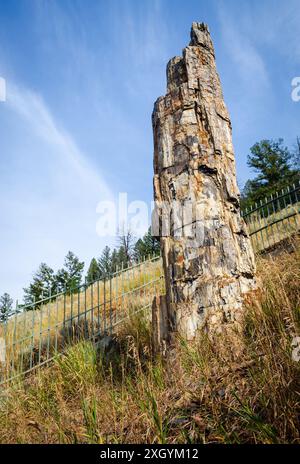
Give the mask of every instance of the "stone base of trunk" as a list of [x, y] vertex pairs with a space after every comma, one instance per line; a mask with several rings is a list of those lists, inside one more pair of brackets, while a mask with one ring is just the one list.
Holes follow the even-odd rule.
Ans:
[[244, 312], [242, 305], [230, 308], [220, 307], [216, 307], [208, 308], [200, 317], [199, 312], [199, 306], [191, 303], [176, 304], [176, 326], [178, 334], [188, 340], [193, 340], [196, 336], [199, 329], [203, 330], [206, 332], [214, 334], [221, 333], [230, 327], [239, 332], [242, 330]]

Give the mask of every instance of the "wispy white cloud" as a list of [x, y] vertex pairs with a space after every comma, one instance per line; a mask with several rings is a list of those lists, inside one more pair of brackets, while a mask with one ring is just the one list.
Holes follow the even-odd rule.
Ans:
[[225, 45], [227, 52], [232, 60], [235, 67], [235, 71], [244, 84], [249, 90], [260, 94], [264, 92], [270, 83], [269, 77], [265, 63], [262, 57], [251, 38], [248, 34], [246, 34], [243, 28], [239, 27], [239, 23], [227, 12], [223, 4], [220, 4], [218, 12], [221, 28], [222, 40]]
[[265, 138], [274, 138], [283, 137], [289, 146], [298, 132], [298, 125], [297, 105], [293, 104], [291, 97], [291, 80], [297, 71], [299, 65], [300, 51], [299, 31], [300, 13], [299, 0], [291, 0], [284, 2], [277, 0], [257, 1], [215, 0], [216, 14], [220, 28], [218, 32], [220, 37], [221, 63], [221, 74], [225, 97], [232, 117], [234, 143], [236, 148], [237, 170], [242, 184], [253, 174], [247, 167], [247, 155], [251, 146], [258, 140]]
[[167, 30], [162, 13], [162, 5], [160, 0], [156, 0], [150, 3], [146, 2], [143, 6], [138, 8], [138, 21], [131, 8], [126, 7], [126, 2], [115, 19], [116, 23], [116, 30], [120, 32], [124, 40], [120, 43], [126, 43], [126, 50], [123, 50], [130, 58], [137, 67], [144, 66], [151, 66], [153, 62], [161, 59], [166, 53]]
[[287, 58], [290, 63], [299, 63], [300, 55], [300, 46], [299, 33], [300, 15], [299, 0], [291, 0], [283, 2], [280, 0], [270, 0], [267, 2], [257, 2], [248, 9], [248, 14], [244, 16], [243, 27], [252, 38], [255, 43], [263, 44], [275, 50], [278, 54]]
[[98, 192], [107, 198], [111, 197], [110, 189], [100, 174], [96, 172], [95, 167], [90, 166], [85, 155], [81, 151], [74, 140], [56, 121], [54, 117], [40, 95], [28, 89], [16, 85], [10, 82], [8, 89], [7, 100], [7, 104], [30, 124], [32, 130], [48, 144], [56, 149], [56, 153], [60, 160], [65, 164], [65, 168], [70, 170], [77, 175], [76, 181], [82, 182], [94, 192]]
[[162, 68], [170, 58], [170, 52], [169, 48], [170, 40], [170, 31], [171, 25], [167, 23], [163, 11], [163, 2], [159, 0], [136, 2], [134, 10], [132, 7], [132, 2], [126, 0], [123, 2], [112, 2], [110, 9], [112, 28], [112, 32], [115, 43], [115, 47], [126, 68], [125, 72], [130, 72], [130, 78], [128, 78], [125, 84], [130, 93], [134, 95], [151, 93], [152, 87], [156, 80], [154, 77], [155, 71]]

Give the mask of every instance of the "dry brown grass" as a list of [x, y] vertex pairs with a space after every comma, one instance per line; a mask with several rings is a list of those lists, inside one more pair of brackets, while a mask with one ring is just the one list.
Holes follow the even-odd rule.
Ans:
[[244, 331], [240, 339], [240, 349], [237, 355], [230, 342], [223, 334], [209, 338], [201, 332], [196, 342], [189, 344], [179, 338], [167, 361], [152, 358], [151, 349], [151, 334], [149, 320], [140, 313], [134, 316], [123, 326], [116, 339], [114, 348], [105, 357], [88, 342], [82, 342], [70, 348], [65, 356], [56, 359], [54, 366], [39, 371], [24, 383], [20, 381], [5, 393], [0, 411], [0, 442], [5, 443], [248, 443], [299, 443], [299, 417], [300, 363], [292, 359], [292, 338], [300, 334], [300, 268], [300, 253], [297, 247], [294, 253], [281, 255], [275, 259], [260, 258], [257, 269], [261, 280], [261, 291], [247, 306]]

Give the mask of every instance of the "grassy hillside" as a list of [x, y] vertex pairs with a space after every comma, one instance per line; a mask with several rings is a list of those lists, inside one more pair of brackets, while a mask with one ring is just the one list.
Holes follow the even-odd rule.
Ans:
[[170, 352], [168, 360], [154, 359], [151, 352], [151, 334], [149, 317], [141, 312], [132, 317], [122, 326], [109, 352], [105, 357], [87, 341], [79, 343], [68, 350], [65, 356], [57, 357], [53, 366], [38, 370], [24, 382], [20, 380], [3, 395], [0, 411], [0, 443], [154, 443], [299, 443], [300, 363], [293, 359], [292, 339], [300, 333], [300, 289], [300, 250], [295, 247], [295, 252], [273, 259], [261, 258], [257, 266], [262, 290], [245, 308], [245, 326], [242, 334], [220, 335], [209, 338], [202, 332], [196, 342], [189, 344], [178, 338], [176, 348]]
[[130, 310], [137, 310], [151, 305], [155, 293], [162, 290], [163, 284], [159, 279], [162, 274], [161, 258], [153, 258], [122, 272], [118, 273], [111, 279], [106, 281], [98, 281], [77, 293], [67, 294], [61, 294], [56, 298], [45, 300], [42, 305], [37, 305], [34, 310], [21, 313], [10, 319], [7, 324], [0, 324], [0, 337], [6, 341], [6, 365], [0, 363], [0, 381], [48, 360], [57, 351], [61, 351], [69, 344], [83, 338], [92, 340], [100, 332], [110, 331], [111, 326], [120, 322]]

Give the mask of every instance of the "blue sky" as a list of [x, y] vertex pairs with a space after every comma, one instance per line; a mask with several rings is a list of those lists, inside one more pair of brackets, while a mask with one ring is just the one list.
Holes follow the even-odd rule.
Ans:
[[225, 98], [232, 120], [238, 180], [241, 187], [251, 174], [246, 164], [249, 147], [262, 138], [283, 137], [288, 145], [292, 145], [299, 132], [300, 103], [291, 100], [291, 79], [300, 75], [300, 8], [298, 0], [276, 1], [158, 0], [0, 0], [0, 76], [6, 79], [8, 101], [0, 103], [0, 294], [7, 290], [14, 298], [22, 298], [22, 288], [28, 284], [34, 271], [43, 260], [57, 270], [69, 248], [88, 263], [93, 256], [98, 256], [105, 244], [115, 245], [114, 237], [101, 238], [96, 234], [97, 208], [98, 201], [116, 198], [119, 192], [128, 192], [129, 200], [152, 201], [152, 158], [153, 154], [151, 116], [154, 100], [165, 92], [165, 67], [170, 58], [181, 53], [182, 48], [188, 45], [191, 21], [204, 21], [209, 25], [215, 46], [218, 69], [221, 77]]

